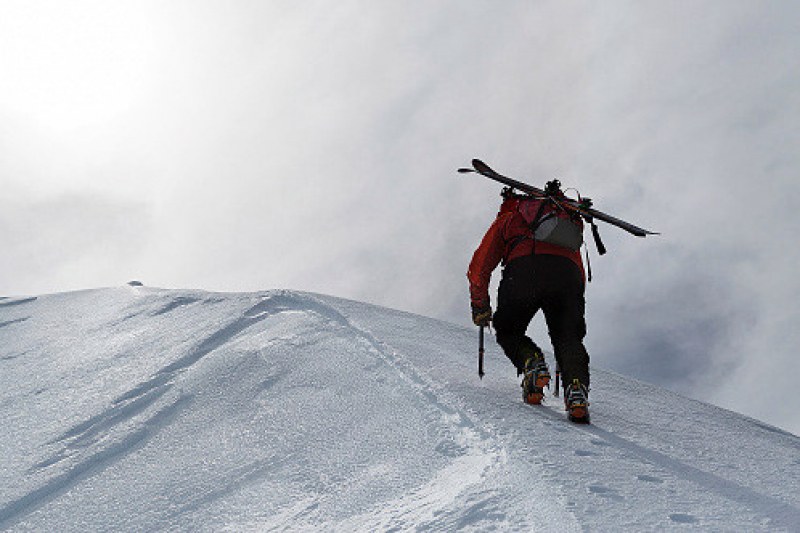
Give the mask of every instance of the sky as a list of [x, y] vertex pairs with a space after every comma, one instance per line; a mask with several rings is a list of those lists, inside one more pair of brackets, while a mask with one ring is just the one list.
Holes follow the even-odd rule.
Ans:
[[[121, 284], [136, 278], [151, 286], [233, 291], [287, 288], [333, 294], [468, 325], [467, 263], [498, 209], [500, 185], [454, 171], [478, 156], [505, 174], [539, 185], [555, 177], [593, 199], [598, 208], [661, 234], [640, 240], [608, 225], [600, 228], [609, 254], [591, 257], [594, 280], [587, 288], [587, 344], [593, 363], [800, 432], [796, 389], [800, 283], [797, 278], [800, 186], [797, 182], [800, 111], [800, 5], [793, 2], [598, 2], [468, 1], [74, 2], [5, 0], [0, 7], [0, 296], [39, 294]], [[537, 341], [549, 348], [541, 316], [530, 329]]]

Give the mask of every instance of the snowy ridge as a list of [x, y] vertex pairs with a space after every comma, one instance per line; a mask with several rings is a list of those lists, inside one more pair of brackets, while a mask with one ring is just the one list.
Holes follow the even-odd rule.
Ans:
[[123, 287], [26, 298], [0, 298], [0, 413], [6, 422], [0, 436], [0, 528], [14, 530], [337, 530], [511, 530], [578, 531], [695, 529], [710, 530], [795, 531], [800, 521], [800, 438], [765, 424], [593, 367], [592, 427], [568, 424], [557, 398], [538, 408], [522, 404], [517, 378], [495, 344], [487, 345], [487, 376], [479, 382], [475, 370], [476, 335], [472, 329], [362, 303], [290, 291], [230, 294]]

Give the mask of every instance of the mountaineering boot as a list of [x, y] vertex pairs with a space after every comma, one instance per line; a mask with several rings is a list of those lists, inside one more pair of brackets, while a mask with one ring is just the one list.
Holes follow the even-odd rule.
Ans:
[[568, 417], [571, 422], [589, 424], [590, 420], [588, 408], [589, 404], [588, 399], [588, 389], [576, 378], [566, 387], [564, 396], [565, 400], [565, 407], [568, 412]]
[[544, 357], [539, 351], [526, 359], [524, 370], [524, 377], [521, 385], [523, 389], [523, 398], [526, 403], [536, 405], [541, 404], [544, 394], [543, 389], [548, 386], [550, 379], [550, 375]]

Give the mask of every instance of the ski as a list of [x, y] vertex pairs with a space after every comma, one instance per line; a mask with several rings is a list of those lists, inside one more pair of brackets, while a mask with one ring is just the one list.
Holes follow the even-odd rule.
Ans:
[[[564, 200], [559, 200], [559, 203], [576, 212], [588, 220], [597, 219], [618, 227], [636, 236], [643, 237], [650, 235], [658, 235], [659, 233], [650, 231], [582, 204], [578, 201], [568, 198]], [[458, 173], [477, 173], [533, 196], [544, 198], [548, 196], [544, 190], [538, 188], [500, 174], [479, 159], [472, 159], [472, 168], [459, 168]]]

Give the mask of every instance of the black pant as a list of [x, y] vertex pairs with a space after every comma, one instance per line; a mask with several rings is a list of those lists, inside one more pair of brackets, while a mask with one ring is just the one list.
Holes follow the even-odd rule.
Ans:
[[520, 374], [526, 359], [533, 351], [539, 349], [526, 332], [531, 321], [539, 309], [543, 310], [556, 359], [562, 372], [562, 378], [565, 385], [577, 377], [583, 385], [589, 387], [589, 356], [583, 343], [586, 332], [585, 316], [584, 281], [581, 269], [569, 259], [561, 256], [540, 254], [517, 258], [505, 266], [499, 287], [497, 309], [493, 319], [497, 341]]

